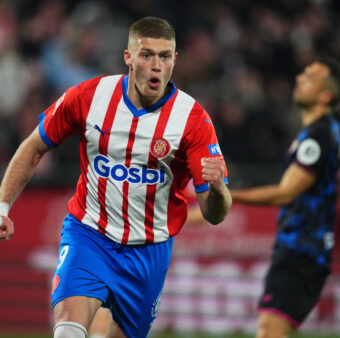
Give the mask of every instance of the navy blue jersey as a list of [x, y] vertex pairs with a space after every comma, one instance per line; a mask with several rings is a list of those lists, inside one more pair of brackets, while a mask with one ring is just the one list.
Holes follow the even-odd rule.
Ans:
[[274, 249], [285, 248], [289, 248], [312, 258], [317, 264], [330, 268], [332, 249], [334, 245], [334, 227], [336, 204], [336, 180], [339, 163], [338, 155], [340, 140], [340, 127], [339, 122], [330, 115], [327, 115], [301, 130], [288, 152], [287, 161], [287, 168], [291, 163], [295, 163], [316, 176], [316, 182], [305, 192], [297, 197], [289, 204], [284, 206], [280, 209], [278, 223], [278, 231]]

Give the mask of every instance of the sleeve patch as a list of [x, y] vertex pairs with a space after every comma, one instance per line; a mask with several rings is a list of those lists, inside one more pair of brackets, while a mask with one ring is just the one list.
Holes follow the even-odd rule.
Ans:
[[210, 154], [214, 156], [216, 155], [220, 155], [222, 154], [219, 144], [210, 144], [209, 146], [208, 144], [209, 152]]
[[298, 148], [296, 157], [299, 163], [300, 163], [304, 165], [312, 165], [316, 163], [319, 159], [321, 155], [321, 148], [318, 142], [312, 138], [308, 138], [301, 143]]

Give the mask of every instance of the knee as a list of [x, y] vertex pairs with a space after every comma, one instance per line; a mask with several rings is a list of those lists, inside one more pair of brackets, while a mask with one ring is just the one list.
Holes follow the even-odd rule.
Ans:
[[291, 328], [290, 324], [280, 317], [276, 316], [277, 315], [266, 314], [262, 314], [259, 319], [258, 330], [257, 328], [256, 338], [287, 338], [291, 330]]
[[75, 322], [60, 322], [54, 326], [54, 338], [86, 338], [87, 336], [87, 331], [84, 326]]
[[274, 330], [267, 327], [259, 327], [256, 334], [256, 338], [287, 338], [288, 336], [287, 334], [279, 330], [275, 329]]

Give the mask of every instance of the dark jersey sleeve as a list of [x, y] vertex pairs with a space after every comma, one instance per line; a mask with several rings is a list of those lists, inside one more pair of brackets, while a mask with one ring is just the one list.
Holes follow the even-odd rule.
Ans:
[[318, 175], [325, 165], [325, 164], [328, 159], [333, 147], [333, 143], [332, 139], [331, 134], [326, 126], [322, 124], [317, 125], [309, 129], [304, 138], [300, 140], [295, 155], [295, 163], [302, 167], [314, 175]]

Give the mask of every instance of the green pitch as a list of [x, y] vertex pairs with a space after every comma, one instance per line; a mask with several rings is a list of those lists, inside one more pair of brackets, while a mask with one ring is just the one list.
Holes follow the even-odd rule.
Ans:
[[[243, 334], [239, 333], [218, 335], [210, 335], [206, 333], [197, 334], [181, 333], [163, 333], [161, 334], [150, 334], [149, 338], [254, 338], [254, 335], [248, 334]], [[52, 338], [52, 335], [46, 334], [8, 334], [0, 333], [0, 338]], [[330, 334], [326, 335], [318, 334], [294, 334], [289, 338], [340, 338], [340, 333], [338, 334]]]

